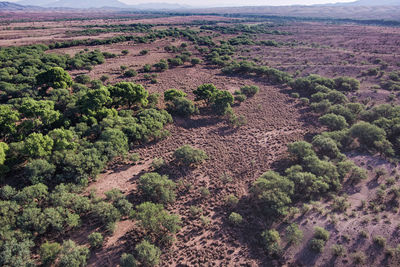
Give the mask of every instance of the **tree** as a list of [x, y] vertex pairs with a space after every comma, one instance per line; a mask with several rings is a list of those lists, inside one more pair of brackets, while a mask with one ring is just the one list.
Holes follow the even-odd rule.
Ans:
[[0, 142], [0, 165], [3, 165], [6, 159], [6, 155], [9, 149], [9, 147], [6, 143], [2, 142]]
[[135, 217], [139, 222], [140, 226], [145, 229], [148, 234], [153, 237], [153, 240], [157, 240], [162, 243], [170, 243], [173, 238], [173, 236], [180, 228], [181, 221], [179, 217], [174, 214], [170, 214], [165, 210], [161, 204], [156, 204], [149, 202], [144, 202], [136, 207]]
[[176, 161], [180, 164], [186, 165], [187, 166], [199, 164], [201, 163], [208, 158], [207, 154], [202, 150], [193, 148], [189, 145], [184, 145], [177, 149], [173, 154], [174, 157]]
[[335, 141], [329, 137], [322, 135], [317, 135], [312, 139], [312, 144], [318, 153], [321, 155], [327, 156], [331, 158], [336, 158], [340, 155], [340, 151]]
[[258, 93], [259, 91], [259, 87], [254, 85], [245, 85], [240, 88], [241, 93], [247, 96], [247, 97], [251, 97]]
[[191, 60], [191, 64], [194, 66], [202, 63], [202, 60], [198, 58], [192, 58]]
[[110, 87], [109, 86], [109, 90], [113, 99], [115, 103], [122, 105], [127, 104], [130, 109], [133, 104], [139, 104], [145, 106], [148, 104], [147, 96], [148, 98], [148, 92], [143, 86], [139, 84], [135, 84], [131, 82], [120, 82]]
[[6, 137], [13, 136], [17, 131], [17, 127], [16, 122], [20, 120], [20, 115], [18, 111], [13, 110], [11, 106], [7, 105], [0, 105], [0, 136], [2, 137]]
[[187, 94], [180, 90], [174, 89], [169, 89], [164, 92], [164, 100], [167, 101], [173, 101], [173, 99], [182, 97], [186, 97], [187, 95]]
[[103, 237], [101, 233], [97, 232], [92, 232], [88, 237], [89, 243], [92, 248], [98, 248], [102, 247], [104, 238]]
[[142, 242], [137, 245], [136, 245], [135, 249], [139, 260], [143, 265], [147, 267], [154, 266], [158, 265], [160, 261], [161, 251], [159, 248], [153, 245], [146, 240], [143, 240]]
[[112, 223], [115, 222], [120, 219], [121, 215], [119, 211], [110, 203], [109, 203], [102, 201], [92, 205], [92, 209], [91, 211], [94, 217], [98, 219], [104, 224]]
[[47, 160], [43, 159], [37, 159], [30, 161], [25, 167], [24, 171], [25, 171], [26, 178], [33, 184], [41, 183], [45, 183], [49, 182], [54, 175], [56, 170], [56, 166], [48, 162]]
[[165, 175], [161, 176], [160, 174], [152, 172], [154, 173], [149, 173], [145, 174], [140, 177], [139, 182], [138, 188], [140, 192], [145, 195], [148, 199], [165, 204], [172, 203], [175, 201], [176, 194], [175, 193], [176, 184]]
[[202, 84], [195, 90], [192, 92], [194, 93], [196, 97], [195, 100], [197, 101], [201, 100], [205, 100], [206, 102], [211, 103], [215, 94], [218, 90], [213, 84]]
[[43, 134], [39, 133], [32, 133], [27, 137], [23, 143], [24, 145], [23, 150], [26, 155], [33, 158], [42, 157], [50, 155], [53, 147], [54, 141], [48, 136], [43, 136]]
[[59, 261], [59, 265], [65, 267], [82, 267], [86, 266], [86, 262], [88, 258], [89, 254], [89, 249], [83, 246], [78, 246], [71, 240], [67, 240], [69, 241], [64, 241], [60, 254]]
[[214, 94], [213, 99], [213, 107], [215, 111], [219, 114], [224, 114], [227, 109], [229, 109], [234, 102], [234, 98], [230, 92], [226, 91], [219, 90]]
[[329, 130], [333, 131], [337, 130], [341, 130], [348, 127], [348, 125], [345, 118], [343, 116], [334, 114], [333, 113], [329, 113], [324, 115], [319, 118], [320, 123], [328, 127]]
[[300, 230], [298, 225], [294, 223], [293, 223], [286, 227], [286, 238], [289, 244], [299, 245], [300, 244], [302, 240], [304, 235], [302, 230]]
[[73, 81], [69, 74], [63, 68], [59, 67], [54, 67], [44, 72], [43, 72], [36, 76], [37, 85], [40, 86], [46, 90], [50, 87], [54, 88], [55, 89], [64, 89], [68, 88], [72, 85]]
[[294, 191], [294, 183], [286, 177], [282, 176], [277, 173], [272, 171], [268, 171], [260, 176], [253, 184], [251, 188], [251, 192], [255, 198], [261, 202], [266, 213], [270, 214], [281, 215], [286, 215], [288, 208], [288, 206], [291, 202], [291, 197]]
[[72, 131], [60, 128], [52, 130], [48, 134], [48, 136], [52, 138], [54, 143], [53, 149], [56, 150], [60, 150], [58, 151], [69, 149], [73, 149], [75, 145], [73, 141], [76, 137]]
[[386, 139], [386, 134], [384, 130], [375, 125], [363, 121], [353, 125], [350, 129], [350, 133], [352, 137], [357, 138], [359, 142], [367, 147], [369, 147], [373, 146], [375, 142], [377, 142], [382, 141]]
[[134, 267], [138, 266], [138, 263], [132, 254], [123, 253], [121, 256], [120, 261], [120, 266], [123, 267]]
[[95, 147], [104, 155], [105, 155], [110, 159], [111, 159], [119, 155], [123, 155], [126, 154], [129, 148], [128, 143], [128, 139], [124, 133], [121, 130], [117, 129], [107, 128], [101, 133], [100, 140], [95, 143]]
[[270, 230], [266, 230], [261, 233], [262, 241], [266, 250], [271, 254], [275, 254], [279, 253], [280, 247], [280, 241], [281, 241], [279, 233], [276, 230], [272, 229]]
[[163, 71], [167, 70], [169, 67], [168, 62], [166, 60], [162, 59], [159, 62], [153, 65], [156, 69], [157, 70], [162, 72]]
[[55, 243], [50, 243], [47, 241], [41, 245], [40, 248], [40, 252], [39, 252], [42, 263], [42, 264], [46, 266], [50, 266], [56, 259], [58, 255], [61, 250], [61, 246], [59, 243], [53, 242]]
[[84, 114], [88, 114], [92, 112], [96, 112], [98, 111], [108, 104], [112, 102], [112, 100], [110, 97], [110, 93], [108, 89], [104, 87], [102, 87], [98, 89], [93, 89], [89, 90], [77, 101], [77, 105], [79, 106], [81, 110]]
[[177, 114], [183, 116], [190, 116], [198, 113], [198, 109], [191, 100], [188, 99], [184, 97], [176, 97], [172, 99], [172, 101], [167, 103], [167, 108], [169, 112]]
[[307, 142], [303, 141], [297, 141], [299, 142], [295, 142], [288, 145], [288, 151], [295, 157], [296, 161], [301, 162], [304, 158], [308, 156], [315, 155], [315, 153], [313, 149], [311, 144]]
[[[61, 117], [61, 113], [59, 111], [55, 111], [54, 108], [55, 102], [48, 100], [41, 100], [37, 101], [31, 98], [23, 98], [22, 102], [19, 108], [19, 112], [21, 112], [25, 117], [30, 118], [34, 120], [40, 120], [40, 122], [46, 126], [54, 123]], [[38, 122], [33, 122], [36, 124]]]

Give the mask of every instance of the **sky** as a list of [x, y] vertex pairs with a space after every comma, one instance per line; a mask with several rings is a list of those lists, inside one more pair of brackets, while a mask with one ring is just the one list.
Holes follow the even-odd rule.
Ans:
[[[352, 2], [356, 0], [200, 0], [202, 1], [194, 0], [119, 0], [122, 2], [129, 4], [137, 4], [157, 2], [160, 3], [173, 3], [185, 5], [196, 6], [256, 6], [261, 5], [265, 6], [294, 5], [304, 5], [321, 4], [343, 2]], [[7, 0], [11, 2], [15, 2], [19, 0]], [[95, 0], [82, 0], [85, 1], [97, 1]], [[1, 1], [8, 1], [6, 0], [0, 0]]]

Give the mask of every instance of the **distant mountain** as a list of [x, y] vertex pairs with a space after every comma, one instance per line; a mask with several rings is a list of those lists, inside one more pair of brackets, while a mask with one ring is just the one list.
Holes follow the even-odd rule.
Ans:
[[31, 8], [26, 6], [14, 3], [8, 2], [0, 2], [0, 10], [3, 11], [10, 11], [25, 10]]
[[343, 3], [329, 4], [327, 5], [334, 6], [400, 6], [400, 0], [359, 0], [353, 2]]
[[117, 0], [99, 0], [93, 1], [73, 0], [57, 0], [59, 1], [54, 1], [51, 3], [46, 4], [43, 6], [50, 7], [54, 7], [75, 8], [93, 8], [112, 7], [117, 7], [122, 8], [127, 7], [127, 5]]
[[153, 2], [155, 3], [150, 3], [133, 5], [129, 5], [129, 8], [144, 10], [168, 10], [185, 9], [190, 8], [190, 6], [178, 4], [164, 3], [159, 3]]
[[20, 0], [22, 1], [17, 1], [17, 4], [23, 5], [34, 6], [44, 6], [55, 2], [55, 0]]

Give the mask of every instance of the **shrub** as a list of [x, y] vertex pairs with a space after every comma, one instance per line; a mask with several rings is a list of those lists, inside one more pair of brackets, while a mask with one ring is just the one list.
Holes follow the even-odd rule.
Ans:
[[100, 78], [100, 79], [103, 83], [107, 81], [107, 79], [108, 81], [110, 77], [107, 75], [102, 75]]
[[121, 256], [120, 261], [120, 266], [123, 267], [134, 267], [138, 266], [138, 263], [132, 254], [123, 253]]
[[198, 58], [192, 58], [191, 60], [191, 64], [194, 66], [202, 63], [202, 60]]
[[211, 103], [215, 94], [218, 90], [213, 84], [202, 84], [195, 90], [193, 92], [196, 97], [195, 100], [197, 101], [201, 100], [205, 100], [206, 102]]
[[221, 115], [225, 113], [231, 106], [234, 102], [234, 99], [231, 93], [227, 91], [217, 90], [213, 97], [213, 108], [217, 113]]
[[183, 116], [190, 116], [198, 113], [198, 108], [194, 105], [193, 101], [183, 97], [175, 97], [177, 98], [173, 98], [171, 102], [167, 104], [167, 108], [170, 113], [174, 113]]
[[193, 148], [189, 145], [184, 145], [176, 150], [173, 154], [174, 157], [178, 164], [182, 164], [187, 166], [196, 165], [201, 163], [208, 158], [207, 154], [202, 150]]
[[137, 76], [137, 72], [134, 70], [127, 70], [126, 72], [125, 70], [124, 76], [127, 77], [133, 77]]
[[386, 238], [385, 238], [381, 236], [375, 236], [373, 239], [374, 243], [378, 246], [382, 248], [384, 248], [386, 245]]
[[239, 200], [235, 195], [231, 194], [227, 196], [226, 199], [226, 204], [231, 208], [235, 207], [238, 204]]
[[162, 158], [154, 158], [151, 164], [151, 167], [155, 170], [157, 170], [165, 166], [165, 164], [166, 164], [164, 159]]
[[348, 127], [348, 125], [345, 118], [343, 116], [330, 113], [319, 118], [320, 123], [328, 127], [330, 131], [341, 130]]
[[140, 55], [147, 55], [149, 52], [149, 50], [142, 50], [138, 53], [140, 53]]
[[328, 240], [330, 235], [328, 231], [321, 227], [315, 227], [314, 230], [314, 238], [320, 239], [326, 241]]
[[56, 170], [56, 166], [43, 159], [37, 159], [29, 162], [25, 167], [25, 175], [28, 180], [33, 184], [50, 182], [52, 177], [54, 176]]
[[123, 55], [125, 55], [129, 54], [129, 51], [125, 49], [121, 51], [122, 56]]
[[139, 180], [138, 188], [141, 193], [151, 200], [165, 204], [174, 202], [176, 197], [175, 192], [176, 185], [173, 181], [168, 179], [168, 176], [164, 175], [162, 176], [157, 173], [148, 173], [141, 176]]
[[229, 215], [229, 222], [233, 225], [238, 226], [242, 224], [243, 220], [242, 216], [240, 214], [233, 212]]
[[75, 82], [83, 84], [89, 84], [91, 80], [90, 76], [86, 75], [79, 75], [75, 77]]
[[353, 253], [351, 256], [353, 260], [353, 263], [357, 265], [361, 264], [365, 264], [367, 259], [366, 255], [365, 254], [365, 253], [360, 251], [360, 252]]
[[155, 66], [156, 70], [160, 71], [164, 71], [168, 69], [169, 67], [168, 62], [166, 60], [162, 59], [161, 58], [160, 62], [159, 62], [155, 64], [154, 63], [154, 68]]
[[275, 254], [279, 253], [280, 247], [280, 238], [279, 234], [276, 230], [272, 229], [273, 230], [266, 230], [261, 234], [262, 240], [263, 243], [266, 250], [271, 254]]
[[332, 252], [333, 256], [338, 257], [345, 255], [346, 251], [345, 247], [341, 246], [343, 245], [338, 245], [336, 244], [332, 246]]
[[144, 239], [142, 242], [137, 245], [136, 245], [135, 249], [137, 254], [138, 260], [145, 266], [154, 266], [158, 265], [160, 261], [161, 251], [159, 248], [153, 245]]
[[322, 240], [323, 239], [314, 238], [312, 239], [311, 240], [309, 246], [311, 250], [312, 250], [319, 253], [323, 252], [323, 251], [325, 244], [326, 241]]
[[294, 223], [291, 223], [286, 229], [286, 238], [289, 244], [299, 245], [300, 244], [302, 240], [304, 235], [302, 230], [300, 230], [298, 225]]
[[145, 64], [143, 67], [143, 72], [150, 72], [152, 67], [150, 64]]
[[44, 266], [45, 265], [51, 265], [56, 259], [58, 255], [61, 250], [61, 245], [57, 243], [50, 243], [46, 241], [47, 242], [43, 243], [40, 247], [40, 251], [39, 252], [41, 260]]
[[258, 93], [259, 91], [259, 87], [254, 85], [245, 85], [240, 88], [241, 93], [247, 96], [247, 97], [251, 97]]
[[60, 254], [59, 262], [60, 266], [71, 267], [82, 266], [86, 266], [86, 262], [89, 255], [89, 251], [86, 247], [80, 246], [76, 246], [75, 242], [68, 240], [69, 241], [64, 241]]
[[352, 137], [357, 138], [359, 142], [367, 147], [373, 147], [376, 142], [381, 142], [385, 140], [386, 140], [386, 134], [384, 130], [375, 125], [371, 124], [367, 122], [360, 122], [358, 123], [353, 125], [350, 129], [350, 133]]
[[293, 98], [299, 98], [300, 97], [299, 93], [294, 92], [289, 95]]
[[92, 248], [98, 248], [102, 247], [103, 243], [103, 237], [101, 233], [97, 232], [92, 232], [88, 237], [89, 243]]
[[235, 101], [236, 101], [240, 103], [244, 102], [247, 98], [246, 95], [242, 94], [238, 94], [234, 96]]
[[169, 89], [164, 92], [164, 100], [167, 101], [172, 101], [176, 98], [186, 97], [187, 95], [187, 94], [180, 90], [174, 89]]

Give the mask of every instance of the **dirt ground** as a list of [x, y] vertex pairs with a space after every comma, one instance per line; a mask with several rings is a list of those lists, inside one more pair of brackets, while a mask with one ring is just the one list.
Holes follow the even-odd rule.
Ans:
[[[121, 64], [140, 71], [144, 64], [152, 64], [175, 55], [164, 51], [166, 45], [179, 45], [186, 40], [167, 38], [148, 44], [134, 44], [130, 42], [88, 47], [118, 54], [126, 48], [130, 54], [106, 60], [105, 64], [96, 66], [90, 71], [72, 71], [70, 75], [87, 74], [94, 79], [106, 75], [110, 76], [109, 83], [128, 80], [143, 84], [150, 93], [161, 93], [170, 88], [182, 89], [193, 100], [193, 90], [203, 83], [213, 83], [218, 88], [233, 92], [244, 85], [256, 85], [260, 87], [260, 92], [240, 105], [233, 106], [234, 112], [247, 118], [247, 124], [237, 129], [231, 129], [222, 119], [209, 115], [197, 115], [187, 119], [174, 116], [174, 123], [167, 127], [171, 135], [163, 140], [135, 148], [130, 152], [140, 154], [141, 161], [135, 165], [123, 164], [105, 171], [88, 188], [103, 197], [105, 192], [114, 188], [120, 188], [133, 203], [137, 203], [137, 181], [141, 174], [152, 171], [151, 163], [154, 158], [163, 158], [167, 164], [161, 171], [175, 181], [191, 185], [187, 191], [180, 190], [176, 202], [166, 208], [182, 217], [183, 224], [175, 244], [162, 255], [162, 266], [279, 266], [282, 262], [271, 262], [258, 243], [260, 232], [268, 227], [261, 217], [257, 216], [250, 210], [249, 187], [262, 173], [272, 168], [277, 161], [285, 156], [286, 144], [299, 140], [306, 139], [322, 130], [314, 114], [300, 105], [299, 101], [289, 97], [285, 87], [271, 86], [260, 80], [243, 77], [230, 77], [222, 75], [220, 70], [205, 64], [194, 66], [188, 64], [159, 73], [155, 85], [144, 79], [142, 73], [130, 80], [121, 76]], [[289, 72], [301, 76], [312, 73], [330, 77], [345, 75], [360, 78], [361, 89], [356, 96], [362, 98], [371, 97], [377, 103], [386, 103], [389, 92], [381, 89], [371, 90], [372, 85], [379, 83], [380, 77], [361, 76], [361, 72], [382, 65], [374, 63], [377, 58], [386, 62], [385, 72], [400, 70], [400, 29], [374, 26], [334, 25], [319, 23], [292, 22], [276, 28], [292, 34], [287, 36], [271, 35], [257, 35], [258, 40], [275, 40], [286, 44], [280, 47], [244, 46], [235, 54], [235, 58], [251, 59]], [[369, 178], [358, 185], [355, 189], [351, 186], [344, 187], [342, 192], [347, 194], [351, 205], [346, 213], [335, 214], [336, 225], [332, 223], [333, 215], [324, 213], [333, 202], [323, 201], [314, 203], [311, 211], [293, 218], [304, 232], [304, 243], [297, 247], [286, 247], [284, 255], [287, 265], [294, 266], [351, 266], [350, 253], [362, 250], [368, 252], [370, 266], [387, 263], [384, 254], [379, 252], [372, 242], [372, 236], [381, 235], [388, 237], [388, 245], [395, 246], [399, 241], [398, 229], [399, 213], [388, 210], [376, 215], [366, 209], [358, 209], [362, 200], [368, 201], [375, 197], [377, 189], [398, 167], [369, 156], [352, 154], [348, 156], [360, 166], [370, 166]], [[0, 33], [0, 46], [29, 44], [71, 39], [65, 35], [67, 30], [79, 30], [82, 25], [134, 23], [182, 23], [197, 20], [227, 20], [221, 16], [152, 18], [99, 19], [94, 16], [93, 20], [81, 21], [65, 21], [21, 22], [9, 24], [3, 27], [17, 27], [40, 26], [47, 29], [29, 30], [3, 29]], [[115, 233], [106, 239], [104, 247], [91, 253], [88, 266], [117, 266], [122, 252], [132, 252], [135, 244], [139, 241], [138, 228], [132, 220], [123, 220], [117, 224]], [[330, 248], [333, 244], [344, 243], [348, 249], [346, 256], [341, 258], [332, 258], [330, 250], [326, 249], [324, 253], [315, 255], [307, 249], [307, 242], [312, 237], [314, 226], [323, 226], [331, 230], [331, 237], [325, 247]], [[172, 151], [185, 144], [202, 149], [209, 155], [209, 159], [198, 168], [182, 170], [174, 167], [172, 161]], [[245, 221], [242, 227], [229, 226], [227, 218], [232, 211], [240, 213]], [[72, 238], [82, 245], [87, 242], [85, 233], [95, 230], [89, 227], [70, 234]], [[202, 208], [202, 215], [209, 218], [210, 223], [204, 226], [199, 216], [193, 217], [188, 209], [194, 205]], [[232, 210], [227, 207], [225, 199], [230, 193], [241, 199], [238, 207]], [[48, 52], [75, 54], [86, 47], [79, 46], [62, 49], [56, 49]], [[387, 169], [388, 175], [377, 179], [373, 170], [379, 167]], [[357, 236], [361, 228], [370, 233], [368, 238], [361, 240]], [[211, 191], [208, 197], [202, 197], [200, 192], [203, 187]], [[92, 37], [105, 38], [119, 34], [111, 33]], [[191, 44], [188, 49], [196, 56], [200, 56]], [[138, 55], [142, 49], [150, 50], [148, 55]], [[220, 178], [227, 175], [233, 178], [227, 182]], [[347, 234], [351, 239], [342, 241]], [[276, 227], [286, 227], [284, 223]]]

